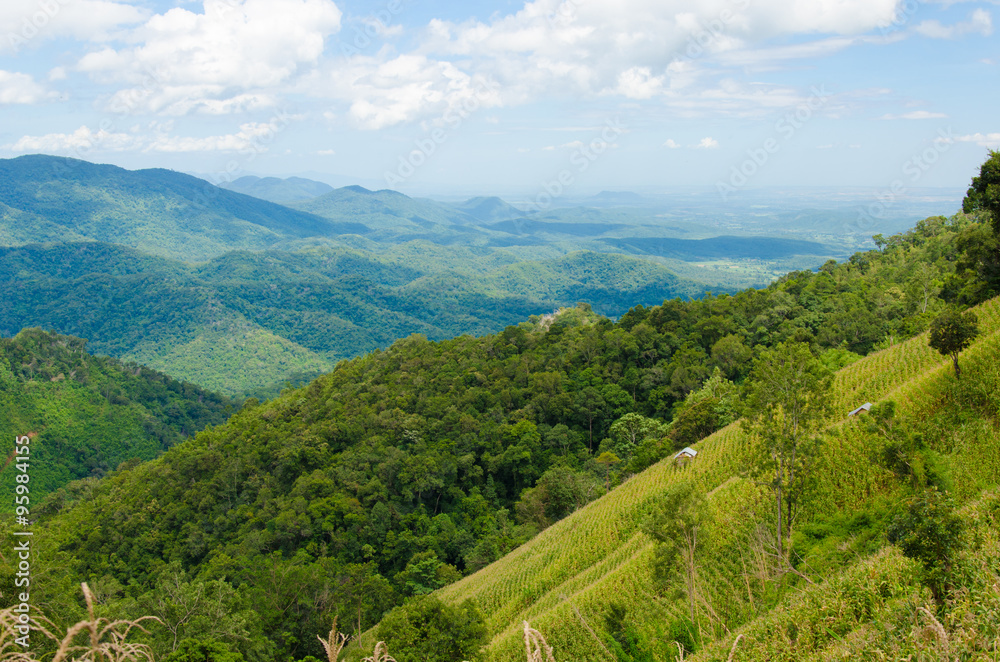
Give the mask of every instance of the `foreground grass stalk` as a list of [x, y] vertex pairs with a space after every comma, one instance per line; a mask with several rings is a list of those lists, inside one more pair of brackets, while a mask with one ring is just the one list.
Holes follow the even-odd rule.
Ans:
[[[148, 616], [133, 620], [112, 620], [96, 617], [93, 596], [87, 584], [82, 582], [81, 586], [87, 606], [88, 618], [71, 626], [61, 639], [45, 628], [40, 622], [51, 623], [42, 616], [32, 620], [32, 629], [40, 633], [50, 640], [59, 642], [58, 648], [49, 662], [63, 662], [69, 659], [75, 662], [112, 662], [139, 661], [154, 662], [153, 650], [147, 645], [126, 641], [133, 628], [147, 633], [140, 623], [146, 620], [160, 621], [156, 617]], [[0, 662], [41, 662], [28, 650], [19, 650], [15, 642], [17, 617], [10, 608], [0, 611]], [[87, 642], [83, 644], [73, 643], [85, 631], [87, 635]]]

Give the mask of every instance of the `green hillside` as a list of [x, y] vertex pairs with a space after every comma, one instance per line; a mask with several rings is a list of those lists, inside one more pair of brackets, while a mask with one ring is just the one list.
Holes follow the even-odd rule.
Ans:
[[453, 206], [484, 223], [491, 223], [514, 219], [523, 218], [527, 214], [496, 196], [488, 197], [478, 196]]
[[[300, 385], [339, 362], [417, 332], [435, 341], [460, 335], [493, 333], [530, 316], [585, 302], [602, 315], [617, 317], [635, 305], [655, 305], [667, 299], [700, 297], [709, 287], [698, 279], [704, 267], [683, 261], [711, 254], [713, 282], [767, 282], [775, 273], [775, 259], [746, 267], [744, 257], [725, 263], [726, 252], [739, 253], [740, 239], [664, 239], [679, 228], [632, 227], [636, 220], [620, 209], [559, 211], [526, 220], [499, 198], [475, 198], [457, 206], [354, 186], [335, 189], [290, 208], [217, 187], [191, 176], [160, 169], [133, 171], [71, 159], [36, 155], [0, 160], [0, 261], [0, 281], [6, 285], [0, 312], [0, 332], [13, 336], [22, 328], [36, 326], [88, 339], [93, 350], [168, 372], [175, 377], [236, 396], [271, 397], [287, 384]], [[751, 239], [772, 246], [781, 266], [816, 265], [835, 250], [803, 241]], [[239, 184], [264, 191], [320, 191], [307, 181], [266, 179]], [[660, 254], [673, 256], [670, 268]]]
[[[12, 463], [15, 436], [32, 436], [31, 493], [36, 500], [71, 481], [91, 476], [100, 477], [129, 460], [149, 460], [176, 443], [210, 425], [220, 425], [235, 410], [232, 400], [135, 364], [125, 364], [110, 358], [89, 355], [80, 339], [28, 329], [11, 339], [0, 338], [0, 405], [4, 414], [0, 422], [0, 455], [5, 459], [0, 474], [3, 484], [14, 485], [15, 468]], [[10, 511], [13, 503], [5, 500], [0, 509]]]
[[[84, 490], [70, 484], [41, 509], [40, 551], [56, 567], [39, 581], [37, 591], [59, 613], [74, 613], [74, 585], [83, 579], [101, 587], [104, 610], [175, 619], [188, 597], [213, 592], [211, 601], [190, 607], [228, 615], [235, 631], [217, 619], [173, 622], [178, 629], [172, 640], [158, 630], [148, 640], [161, 652], [179, 637], [218, 639], [252, 659], [298, 660], [322, 654], [314, 634], [326, 632], [334, 615], [358, 633], [374, 625], [394, 605], [470, 575], [441, 594], [449, 600], [474, 595], [488, 615], [492, 655], [508, 660], [519, 641], [515, 626], [523, 617], [542, 628], [565, 653], [563, 659], [595, 659], [594, 643], [574, 608], [600, 632], [609, 596], [619, 596], [631, 615], [644, 595], [651, 606], [642, 616], [629, 616], [642, 636], [654, 636], [664, 652], [679, 637], [691, 648], [708, 648], [797, 590], [791, 572], [778, 582], [766, 564], [744, 577], [743, 565], [761, 561], [746, 551], [745, 559], [731, 558], [730, 551], [744, 547], [719, 543], [702, 563], [726, 570], [711, 576], [743, 584], [703, 584], [713, 615], [670, 626], [685, 605], [645, 580], [652, 547], [639, 531], [658, 488], [695, 476], [716, 508], [709, 540], [740, 540], [770, 523], [764, 487], [742, 477], [743, 461], [757, 451], [734, 425], [698, 444], [699, 456], [685, 473], [658, 461], [736, 418], [758, 383], [755, 362], [793, 348], [816, 364], [835, 369], [852, 363], [838, 377], [833, 431], [846, 412], [866, 399], [877, 403], [904, 384], [930, 376], [923, 401], [907, 392], [899, 397], [898, 427], [910, 426], [904, 397], [919, 403], [918, 412], [957, 411], [940, 405], [950, 383], [941, 358], [923, 340], [897, 341], [920, 330], [945, 304], [937, 295], [924, 297], [921, 265], [934, 265], [933, 278], [964, 292], [958, 239], [983, 227], [964, 217], [929, 219], [879, 250], [817, 272], [793, 272], [769, 289], [633, 309], [615, 323], [579, 306], [506, 328], [502, 333], [434, 342], [409, 336], [386, 350], [339, 363], [335, 371], [265, 404], [250, 403], [229, 420], [166, 452], [162, 458], [126, 469]], [[832, 453], [834, 447], [870, 443], [844, 426], [820, 458], [830, 466], [818, 475], [831, 484], [805, 499], [794, 541], [796, 551], [822, 574], [855, 555], [874, 553], [886, 515], [878, 497], [861, 523], [837, 519], [848, 508], [866, 508], [870, 497], [905, 496], [915, 478], [894, 476], [900, 458], [921, 462], [920, 480], [939, 485], [976, 470], [976, 486], [994, 480], [981, 453], [975, 463], [949, 459], [950, 451], [929, 436], [918, 447], [899, 447], [890, 466], [882, 447], [865, 445], [862, 455]], [[982, 310], [984, 334], [993, 333], [995, 303]], [[953, 424], [945, 419], [935, 428], [947, 438]], [[603, 499], [583, 507], [606, 489], [618, 485]], [[156, 596], [175, 595], [169, 609]], [[857, 360], [879, 346], [887, 347], [864, 361]]]
[[262, 249], [294, 238], [366, 233], [369, 228], [357, 222], [335, 223], [319, 217], [214, 186], [200, 179], [168, 170], [156, 169], [135, 171], [73, 159], [41, 155], [32, 155], [0, 160], [0, 243], [13, 247], [35, 242], [73, 242], [86, 240], [122, 244], [150, 254], [184, 260], [204, 260], [234, 249]]
[[[698, 457], [683, 468], [666, 459], [558, 523], [496, 563], [442, 590], [441, 597], [450, 603], [473, 597], [487, 616], [491, 634], [487, 660], [514, 659], [523, 649], [522, 620], [543, 631], [560, 659], [605, 660], [604, 644], [589, 633], [584, 620], [601, 630], [610, 604], [619, 602], [658, 660], [677, 655], [669, 635], [684, 630], [686, 603], [661, 592], [652, 575], [654, 543], [641, 529], [659, 497], [673, 485], [692, 482], [707, 494], [713, 519], [699, 573], [704, 604], [697, 607], [714, 642], [688, 660], [725, 660], [736, 635], [744, 635], [733, 660], [793, 659], [857, 656], [874, 659], [878, 650], [905, 653], [928, 649], [920, 638], [922, 623], [912, 624], [905, 608], [934, 607], [927, 588], [920, 583], [913, 562], [883, 540], [890, 505], [914, 492], [908, 476], [898, 476], [882, 458], [896, 438], [923, 433], [928, 456], [940, 463], [940, 479], [951, 486], [975, 535], [986, 536], [964, 552], [972, 573], [988, 553], [996, 554], [998, 493], [992, 492], [1000, 481], [1000, 440], [996, 410], [987, 399], [999, 386], [996, 364], [1000, 355], [1000, 301], [994, 300], [978, 308], [982, 337], [962, 358], [973, 373], [961, 384], [950, 371], [950, 361], [927, 347], [926, 333], [879, 352], [838, 372], [835, 387], [835, 415], [831, 418], [796, 549], [801, 555], [796, 568], [812, 579], [792, 582], [786, 575], [784, 591], [774, 591], [781, 579], [768, 571], [756, 538], [762, 514], [769, 510], [767, 490], [741, 475], [761, 450], [734, 424], [698, 443]], [[891, 434], [870, 419], [846, 421], [846, 413], [864, 401], [897, 403]], [[964, 633], [971, 647], [992, 643], [1000, 623], [968, 615], [966, 627], [980, 631]], [[980, 598], [1000, 599], [988, 586], [973, 586], [950, 609], [963, 609]], [[895, 627], [906, 641], [873, 635], [875, 628]], [[982, 570], [1000, 573], [996, 555]], [[971, 514], [993, 512], [977, 522]]]
[[312, 199], [293, 204], [296, 209], [337, 221], [356, 221], [375, 229], [420, 232], [439, 226], [444, 227], [474, 223], [476, 219], [462, 211], [444, 204], [424, 199], [414, 199], [393, 190], [372, 191], [360, 186], [346, 186]]
[[231, 182], [224, 182], [218, 185], [226, 189], [265, 200], [281, 204], [285, 204], [307, 200], [331, 192], [333, 188], [324, 183], [298, 177], [291, 177], [283, 179], [272, 177], [243, 176]]
[[632, 253], [691, 260], [706, 260], [724, 258], [751, 258], [763, 260], [770, 260], [797, 255], [808, 255], [834, 257], [832, 248], [816, 242], [799, 240], [758, 237], [719, 236], [706, 239], [670, 239], [646, 238], [606, 239], [602, 241]]
[[4, 305], [0, 310], [0, 333], [15, 334], [24, 326], [37, 326], [88, 339], [93, 350], [140, 363], [212, 389], [235, 395], [272, 396], [288, 381], [299, 384], [333, 368], [337, 360], [387, 346], [398, 338], [419, 332], [436, 341], [466, 333], [480, 335], [578, 301], [591, 301], [602, 314], [621, 314], [637, 301], [652, 304], [674, 296], [696, 296], [703, 288], [675, 277], [661, 266], [622, 256], [581, 252], [557, 259], [459, 269], [435, 268], [430, 259], [390, 258], [354, 250], [327, 248], [298, 251], [232, 252], [195, 265], [150, 256], [122, 246], [92, 242], [0, 249], [0, 284], [4, 285]]

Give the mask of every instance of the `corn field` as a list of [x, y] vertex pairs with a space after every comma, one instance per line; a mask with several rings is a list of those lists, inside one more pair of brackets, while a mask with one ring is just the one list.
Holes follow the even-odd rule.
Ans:
[[[755, 449], [736, 423], [699, 442], [697, 460], [682, 468], [666, 459], [553, 526], [491, 566], [442, 590], [441, 598], [452, 603], [473, 597], [488, 616], [493, 638], [487, 650], [488, 660], [513, 660], [523, 643], [519, 623], [528, 619], [546, 632], [556, 650], [575, 660], [609, 661], [609, 655], [590, 624], [600, 621], [612, 599], [625, 605], [651, 639], [665, 637], [658, 625], [684, 614], [680, 602], [657, 597], [650, 569], [653, 544], [639, 528], [659, 494], [678, 481], [693, 481], [709, 494], [714, 520], [710, 534], [724, 550], [700, 574], [705, 621], [726, 640], [722, 615], [754, 616], [761, 587], [769, 579], [761, 545], [753, 543], [754, 530], [747, 523], [761, 518], [770, 506], [765, 490], [740, 477]], [[834, 398], [837, 408], [817, 474], [827, 481], [822, 489], [831, 497], [821, 507], [846, 512], [890, 488], [893, 479], [886, 469], [870, 462], [871, 453], [880, 450], [866, 432], [848, 422], [845, 413], [864, 403], [895, 399], [900, 410], [912, 413], [932, 410], [950, 373], [950, 360], [929, 347], [927, 333], [890, 347], [842, 369], [836, 376]], [[980, 321], [980, 339], [965, 352], [971, 361], [993, 365], [1000, 347], [1000, 301], [992, 300], [975, 309]], [[993, 462], [993, 468], [1000, 456], [995, 443], [976, 445], [966, 464]], [[884, 556], [857, 572], [885, 572], [896, 578], [905, 562]], [[729, 647], [722, 647], [696, 659], [728, 659]], [[677, 650], [657, 649], [659, 659], [677, 659]]]

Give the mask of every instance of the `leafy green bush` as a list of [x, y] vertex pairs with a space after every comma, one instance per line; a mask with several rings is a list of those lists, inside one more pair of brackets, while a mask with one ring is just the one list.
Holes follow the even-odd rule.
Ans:
[[939, 604], [943, 602], [952, 586], [952, 569], [957, 554], [963, 546], [964, 523], [954, 511], [954, 504], [948, 495], [939, 491], [934, 487], [909, 500], [907, 508], [894, 519], [887, 532], [889, 541], [898, 545], [906, 556], [922, 563], [924, 570], [924, 579]]
[[434, 596], [423, 596], [395, 609], [384, 617], [377, 630], [377, 638], [385, 642], [390, 653], [399, 662], [451, 662], [474, 659], [488, 640], [484, 616], [473, 602], [467, 601], [458, 606], [447, 605]]
[[161, 658], [161, 662], [243, 662], [244, 658], [238, 651], [231, 651], [227, 643], [212, 639], [184, 639], [173, 652]]

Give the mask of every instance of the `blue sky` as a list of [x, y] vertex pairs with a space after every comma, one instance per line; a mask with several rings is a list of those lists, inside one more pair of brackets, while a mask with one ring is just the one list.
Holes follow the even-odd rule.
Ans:
[[561, 0], [475, 2], [286, 0], [3, 0], [0, 11], [0, 158], [41, 152], [133, 167], [168, 167], [221, 180], [246, 174], [281, 175], [316, 173], [412, 193], [498, 193], [558, 190], [564, 194], [605, 189], [657, 190], [672, 187], [709, 187], [724, 195], [750, 186], [858, 186], [881, 190], [966, 186], [991, 148], [1000, 148], [1000, 54], [994, 28], [998, 2], [921, 2], [910, 0]]

